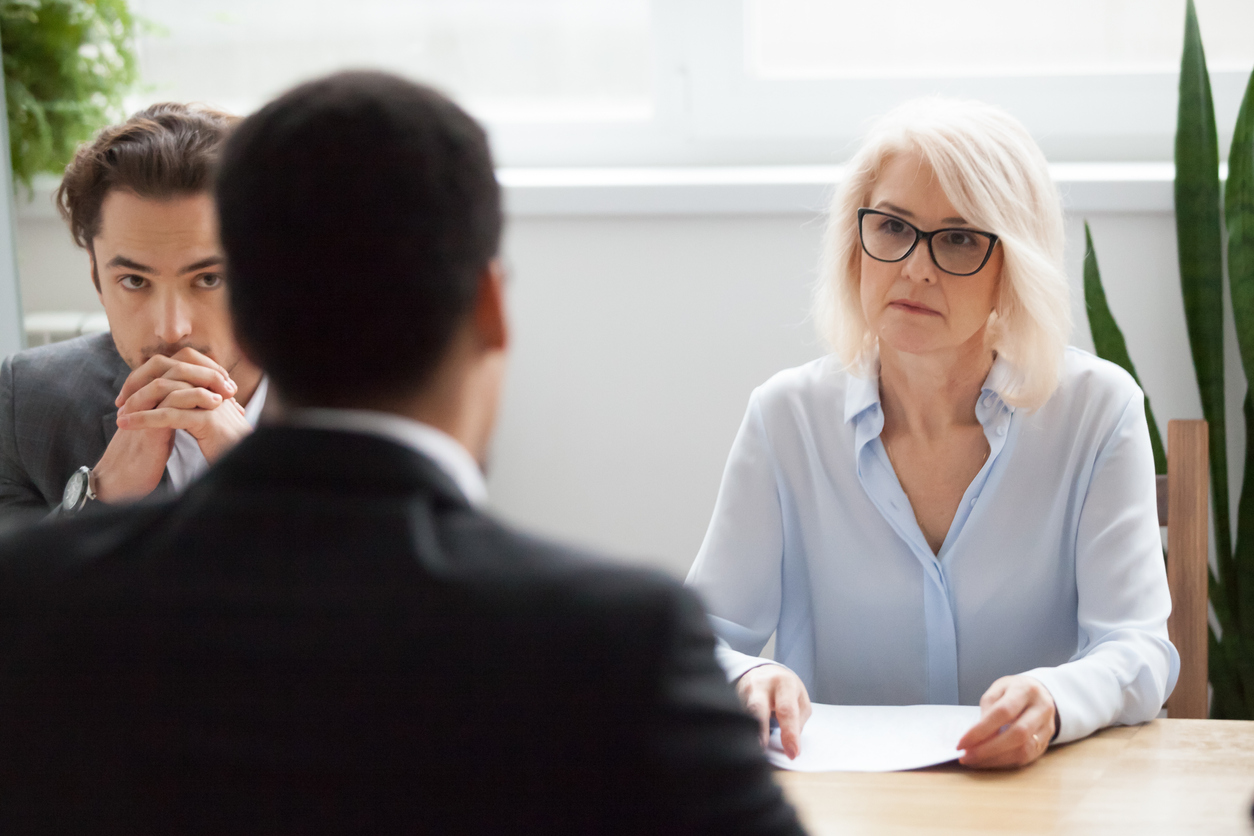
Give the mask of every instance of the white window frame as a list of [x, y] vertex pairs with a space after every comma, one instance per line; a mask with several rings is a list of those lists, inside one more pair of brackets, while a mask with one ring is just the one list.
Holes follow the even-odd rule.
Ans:
[[[983, 100], [1006, 109], [1025, 124], [1052, 162], [1127, 162], [1171, 160], [1175, 127], [1178, 78], [1176, 72], [948, 77], [763, 79], [749, 72], [746, 47], [746, 4], [740, 0], [653, 0], [651, 9], [654, 44], [654, 112], [650, 119], [571, 123], [488, 124], [498, 155], [504, 165], [536, 167], [585, 166], [690, 166], [832, 164], [846, 161], [870, 121], [904, 99], [936, 94]], [[1222, 156], [1226, 156], [1237, 112], [1250, 72], [1212, 70], [1211, 77]]]

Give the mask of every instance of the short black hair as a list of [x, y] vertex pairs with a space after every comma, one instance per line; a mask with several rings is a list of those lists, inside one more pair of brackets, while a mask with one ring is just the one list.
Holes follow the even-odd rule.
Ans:
[[469, 115], [438, 91], [394, 76], [373, 72], [346, 72], [302, 84], [241, 122], [222, 153], [216, 189], [231, 306], [238, 339], [245, 352], [267, 372], [281, 395], [300, 406], [345, 406], [423, 386], [439, 364], [455, 332], [471, 311], [482, 274], [498, 251], [502, 224], [500, 196], [485, 132]]

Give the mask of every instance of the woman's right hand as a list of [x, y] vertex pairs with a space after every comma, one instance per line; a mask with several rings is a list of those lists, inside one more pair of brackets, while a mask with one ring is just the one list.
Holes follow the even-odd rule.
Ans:
[[762, 745], [766, 747], [769, 742], [771, 716], [775, 717], [780, 728], [782, 749], [790, 759], [795, 759], [799, 752], [799, 737], [802, 729], [812, 713], [810, 701], [805, 686], [796, 674], [781, 665], [766, 664], [750, 669], [736, 681], [736, 691], [745, 709], [759, 721]]

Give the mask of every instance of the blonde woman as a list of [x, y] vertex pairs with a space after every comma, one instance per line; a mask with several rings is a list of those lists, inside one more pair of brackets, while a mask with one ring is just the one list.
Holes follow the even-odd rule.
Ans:
[[[1179, 660], [1165, 629], [1170, 606], [1157, 524], [1153, 464], [1140, 389], [1122, 369], [1066, 345], [1071, 329], [1061, 204], [1042, 153], [1020, 124], [996, 108], [969, 102], [926, 100], [905, 105], [881, 120], [851, 164], [833, 202], [814, 314], [835, 353], [775, 376], [754, 392], [728, 461], [710, 527], [687, 582], [703, 595], [720, 641], [720, 660], [766, 736], [772, 715], [780, 723], [783, 750], [793, 757], [811, 704], [980, 704], [982, 719], [961, 739], [962, 762], [977, 767], [1019, 766], [1037, 759], [1053, 741], [1073, 741], [1109, 724], [1142, 722], [1155, 716], [1178, 678]], [[775, 663], [757, 656], [775, 633]]]

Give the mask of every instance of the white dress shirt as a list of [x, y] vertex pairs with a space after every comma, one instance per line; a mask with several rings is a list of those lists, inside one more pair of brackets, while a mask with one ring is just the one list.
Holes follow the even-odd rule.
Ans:
[[[208, 463], [203, 454], [195, 437], [185, 430], [175, 430], [174, 442], [166, 465], [171, 485], [176, 492], [180, 492], [208, 468]], [[263, 409], [268, 389], [268, 378], [263, 376], [245, 408], [245, 418], [255, 430]]]
[[452, 480], [472, 506], [479, 507], [487, 502], [486, 483], [479, 465], [465, 447], [450, 435], [430, 425], [387, 412], [355, 409], [306, 408], [290, 410], [286, 420], [292, 426], [352, 432], [378, 436], [402, 445], [428, 457]]
[[1157, 520], [1154, 470], [1141, 390], [1124, 370], [1077, 349], [1068, 349], [1058, 391], [1036, 412], [1014, 409], [1000, 398], [1013, 368], [996, 359], [975, 409], [991, 452], [965, 493], [938, 555], [929, 548], [882, 445], [878, 373], [865, 380], [844, 371], [832, 356], [778, 374], [754, 392], [728, 461], [709, 530], [687, 580], [703, 597], [720, 640], [719, 658], [731, 679], [766, 661], [756, 656], [775, 632], [777, 660], [798, 674], [815, 702], [842, 704], [975, 704], [995, 678], [1024, 672], [1045, 684], [1056, 702], [1061, 722], [1059, 742], [1077, 739], [1109, 724], [1143, 722], [1156, 716], [1179, 675], [1179, 656], [1166, 635], [1170, 603]]

